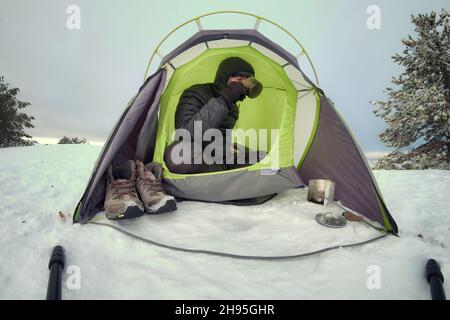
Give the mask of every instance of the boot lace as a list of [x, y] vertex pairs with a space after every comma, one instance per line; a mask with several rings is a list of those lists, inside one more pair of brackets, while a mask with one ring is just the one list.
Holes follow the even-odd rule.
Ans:
[[137, 179], [140, 179], [142, 184], [143, 189], [147, 192], [157, 193], [160, 192], [164, 192], [164, 190], [160, 181], [156, 179], [153, 180], [149, 178], [144, 178], [140, 177]]
[[114, 182], [112, 185], [112, 198], [115, 199], [121, 199], [125, 196], [127, 195], [132, 196], [138, 196], [136, 195], [135, 186], [133, 182], [126, 181], [128, 182]]

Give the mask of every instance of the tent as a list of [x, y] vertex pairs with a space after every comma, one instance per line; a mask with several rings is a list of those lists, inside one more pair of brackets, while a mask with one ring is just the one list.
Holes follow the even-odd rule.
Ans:
[[[368, 164], [355, 139], [334, 105], [319, 87], [316, 71], [304, 47], [286, 30], [268, 19], [246, 13], [226, 11], [206, 14], [188, 21], [170, 33], [156, 49], [148, 65], [144, 83], [137, 94], [130, 102], [114, 128], [104, 147], [92, 173], [89, 183], [75, 211], [74, 223], [87, 223], [102, 209], [105, 195], [105, 174], [108, 166], [113, 162], [120, 163], [130, 159], [139, 159], [146, 163], [152, 161], [162, 163], [164, 170], [164, 181], [169, 193], [180, 198], [202, 201], [222, 202], [268, 196], [306, 185], [310, 179], [330, 179], [336, 183], [335, 199], [348, 208], [379, 224], [389, 232], [397, 234], [397, 227], [387, 208]], [[254, 66], [258, 79], [264, 84], [264, 92], [256, 99], [247, 99], [240, 105], [240, 117], [235, 129], [269, 129], [269, 144], [260, 147], [267, 152], [267, 156], [260, 162], [249, 167], [221, 172], [185, 175], [171, 173], [165, 165], [163, 156], [165, 148], [173, 141], [174, 115], [179, 97], [184, 90], [194, 84], [212, 82], [219, 63], [228, 57], [237, 56], [249, 61]], [[254, 29], [204, 30], [200, 21], [203, 17], [224, 13], [232, 13], [256, 17]], [[147, 78], [147, 73], [162, 44], [178, 29], [195, 21], [200, 29], [195, 34], [164, 56], [156, 72]], [[295, 56], [257, 30], [263, 21], [276, 26], [289, 35], [300, 47], [300, 54]], [[309, 79], [300, 67], [299, 62], [303, 58], [308, 62], [313, 72], [314, 82]]]

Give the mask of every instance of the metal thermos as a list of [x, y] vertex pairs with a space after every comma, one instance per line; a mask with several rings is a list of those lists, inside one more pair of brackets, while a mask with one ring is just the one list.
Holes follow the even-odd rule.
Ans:
[[330, 180], [320, 179], [309, 180], [308, 187], [308, 191], [307, 200], [319, 204], [328, 205], [329, 201], [334, 201], [335, 186], [334, 182]]

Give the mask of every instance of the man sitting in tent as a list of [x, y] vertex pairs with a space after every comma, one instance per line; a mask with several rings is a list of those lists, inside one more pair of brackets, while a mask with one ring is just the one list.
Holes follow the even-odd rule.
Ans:
[[[220, 64], [216, 74], [214, 83], [198, 84], [192, 86], [184, 91], [180, 98], [175, 115], [175, 130], [187, 133], [189, 137], [178, 140], [166, 149], [164, 157], [165, 162], [170, 172], [181, 174], [188, 174], [223, 171], [251, 165], [265, 157], [265, 152], [253, 152], [242, 146], [231, 143], [231, 131], [239, 118], [239, 109], [236, 103], [245, 99], [249, 96], [254, 98], [262, 92], [262, 86], [255, 78], [255, 71], [249, 63], [239, 57], [232, 57], [226, 59]], [[203, 140], [205, 132], [212, 129], [218, 129], [224, 138], [219, 141], [212, 139], [206, 142]], [[203, 151], [215, 143], [211, 157]]]

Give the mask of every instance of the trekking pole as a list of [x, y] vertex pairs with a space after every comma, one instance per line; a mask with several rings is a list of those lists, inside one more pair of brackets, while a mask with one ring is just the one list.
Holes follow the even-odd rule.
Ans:
[[445, 292], [443, 286], [444, 278], [439, 265], [434, 259], [429, 259], [426, 265], [426, 277], [430, 287], [431, 294], [432, 300], [446, 300]]
[[48, 285], [47, 294], [46, 300], [62, 300], [62, 272], [64, 268], [65, 264], [65, 256], [63, 247], [57, 245], [53, 250], [49, 263], [49, 267], [50, 273]]

